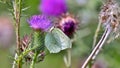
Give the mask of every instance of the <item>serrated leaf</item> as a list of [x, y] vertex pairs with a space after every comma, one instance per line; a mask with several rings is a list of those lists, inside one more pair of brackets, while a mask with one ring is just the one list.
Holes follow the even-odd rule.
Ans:
[[56, 28], [54, 28], [49, 34], [48, 32], [45, 38], [45, 45], [50, 52], [51, 53], [57, 53], [61, 51], [61, 50], [65, 50], [65, 49], [73, 47], [72, 46], [72, 44], [70, 40], [60, 29]]

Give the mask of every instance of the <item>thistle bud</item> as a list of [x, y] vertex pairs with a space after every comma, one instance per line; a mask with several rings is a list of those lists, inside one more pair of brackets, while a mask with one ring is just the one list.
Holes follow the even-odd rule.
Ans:
[[22, 53], [24, 51], [28, 48], [28, 44], [29, 45], [31, 40], [31, 36], [26, 35], [22, 38], [21, 43], [20, 49]]
[[58, 26], [67, 36], [72, 37], [76, 30], [78, 26], [78, 22], [76, 20], [73, 16], [68, 15], [63, 17], [62, 17], [60, 21]]

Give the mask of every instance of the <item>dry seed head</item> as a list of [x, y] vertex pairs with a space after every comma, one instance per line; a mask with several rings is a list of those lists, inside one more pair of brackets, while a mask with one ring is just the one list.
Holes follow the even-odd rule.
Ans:
[[120, 9], [118, 3], [112, 0], [107, 0], [109, 1], [105, 4], [104, 4], [100, 13], [99, 16], [100, 23], [104, 23], [103, 24], [105, 27], [106, 28], [112, 29], [114, 31], [112, 32], [117, 32], [119, 30], [120, 26]]

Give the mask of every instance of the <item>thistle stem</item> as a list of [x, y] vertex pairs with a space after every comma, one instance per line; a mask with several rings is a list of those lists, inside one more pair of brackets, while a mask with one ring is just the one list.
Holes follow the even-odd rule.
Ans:
[[[17, 56], [21, 55], [20, 54], [20, 22], [21, 8], [21, 0], [14, 0], [13, 2], [14, 16], [15, 23], [16, 33], [16, 37], [17, 51]], [[17, 64], [18, 65], [17, 68], [22, 68], [22, 64], [20, 60]], [[13, 67], [14, 67], [14, 66], [13, 65]]]
[[30, 68], [34, 68], [35, 67], [35, 63], [37, 58], [37, 53], [35, 53], [32, 60], [30, 67]]
[[70, 48], [65, 51], [67, 51], [67, 55], [64, 56], [64, 61], [67, 68], [71, 68], [71, 48]]
[[21, 13], [21, 0], [14, 0], [14, 5], [13, 3], [14, 11], [14, 17], [16, 28], [16, 40], [18, 53], [19, 55], [20, 51], [19, 53], [20, 49], [20, 19], [21, 15], [20, 17]]
[[16, 64], [16, 60], [18, 56], [17, 57], [17, 53], [15, 53], [14, 59], [13, 63], [12, 68], [15, 68]]
[[[34, 47], [30, 48], [27, 49], [23, 52], [17, 57], [16, 61], [19, 62], [19, 60], [23, 60], [21, 59], [31, 51], [39, 47], [40, 46], [32, 46]], [[40, 47], [41, 50], [44, 46], [41, 46], [43, 47]]]
[[95, 58], [99, 53], [101, 49], [103, 46], [103, 45], [108, 37], [111, 31], [111, 29], [106, 29], [101, 38], [97, 45], [96, 45], [91, 53], [82, 66], [82, 68], [86, 68], [86, 67], [90, 61], [91, 59], [95, 59]]

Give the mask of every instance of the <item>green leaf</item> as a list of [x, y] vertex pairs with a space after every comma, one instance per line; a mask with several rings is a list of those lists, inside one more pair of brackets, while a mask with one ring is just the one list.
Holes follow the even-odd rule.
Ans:
[[45, 38], [45, 45], [50, 52], [51, 53], [57, 53], [61, 51], [62, 50], [64, 50], [68, 48], [71, 48], [72, 46], [71, 40], [59, 29], [58, 28], [54, 28], [49, 34], [48, 32]]

